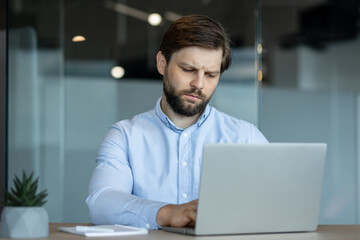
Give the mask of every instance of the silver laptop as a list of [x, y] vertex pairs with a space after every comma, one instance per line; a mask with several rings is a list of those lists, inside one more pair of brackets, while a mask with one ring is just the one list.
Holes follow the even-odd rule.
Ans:
[[194, 235], [212, 235], [290, 232], [315, 231], [317, 227], [324, 166], [327, 146], [323, 143], [270, 143], [268, 144], [208, 144], [204, 146], [204, 150], [196, 225], [195, 228], [175, 228], [167, 227], [163, 230]]

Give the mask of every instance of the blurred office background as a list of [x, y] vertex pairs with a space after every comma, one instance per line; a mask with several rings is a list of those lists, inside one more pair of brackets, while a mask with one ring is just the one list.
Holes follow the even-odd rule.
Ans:
[[150, 0], [1, 0], [0, 51], [0, 171], [1, 191], [7, 185], [11, 187], [14, 174], [20, 174], [22, 170], [33, 171], [40, 177], [40, 189], [48, 189], [49, 195], [46, 206], [51, 222], [89, 222], [88, 211], [85, 202], [87, 187], [95, 162], [98, 147], [109, 128], [113, 123], [153, 108], [157, 99], [162, 93], [162, 78], [156, 71], [155, 58], [162, 35], [168, 26], [180, 16], [194, 13], [205, 14], [218, 19], [226, 28], [233, 42], [232, 50], [233, 62], [232, 67], [222, 75], [221, 80], [212, 100], [212, 105], [223, 111], [257, 125], [271, 142], [326, 142], [328, 146], [319, 224], [360, 224], [359, 164], [360, 160], [360, 4], [358, 0], [186, 0], [180, 1]]

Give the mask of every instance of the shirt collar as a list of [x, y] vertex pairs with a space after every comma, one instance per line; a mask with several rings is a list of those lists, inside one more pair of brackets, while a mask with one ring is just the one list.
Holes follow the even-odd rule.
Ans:
[[[160, 97], [157, 101], [155, 109], [157, 115], [164, 124], [171, 129], [175, 131], [183, 131], [183, 129], [175, 125], [169, 118], [162, 110], [160, 105], [162, 97]], [[210, 114], [211, 112], [212, 107], [208, 106], [210, 105], [208, 104], [205, 109], [204, 111], [195, 124], [199, 127], [203, 124]]]

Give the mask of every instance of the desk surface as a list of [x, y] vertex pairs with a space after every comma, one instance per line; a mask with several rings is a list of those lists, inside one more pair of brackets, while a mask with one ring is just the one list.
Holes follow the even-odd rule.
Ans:
[[268, 234], [239, 235], [223, 236], [214, 236], [196, 237], [166, 232], [161, 230], [149, 231], [148, 235], [114, 237], [104, 238], [87, 237], [61, 232], [58, 229], [59, 226], [69, 227], [83, 224], [73, 223], [50, 223], [50, 234], [48, 238], [42, 238], [42, 240], [50, 239], [53, 240], [65, 240], [89, 239], [93, 240], [104, 239], [130, 239], [159, 240], [172, 240], [170, 239], [179, 240], [185, 239], [187, 240], [191, 239], [212, 240], [258, 240], [329, 240], [360, 240], [360, 225], [320, 225], [316, 232], [296, 233]]

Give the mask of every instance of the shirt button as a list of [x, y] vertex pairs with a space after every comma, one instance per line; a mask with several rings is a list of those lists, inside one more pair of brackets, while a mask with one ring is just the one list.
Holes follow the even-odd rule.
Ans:
[[185, 133], [183, 135], [186, 139], [188, 135], [189, 134]]
[[185, 192], [183, 195], [183, 198], [187, 198], [187, 194]]
[[145, 224], [147, 229], [151, 229], [149, 228], [151, 227], [149, 223], [147, 223]]
[[184, 162], [182, 163], [185, 168], [187, 166], [187, 162]]

